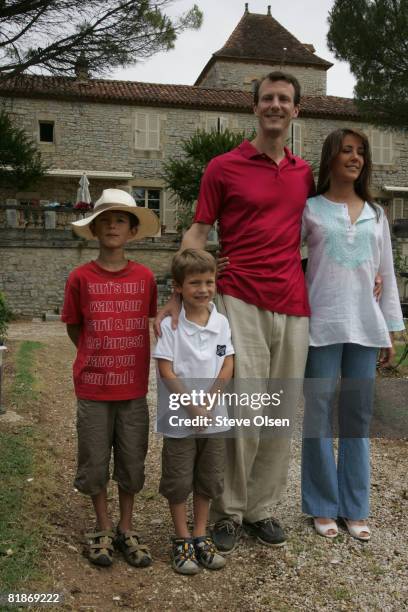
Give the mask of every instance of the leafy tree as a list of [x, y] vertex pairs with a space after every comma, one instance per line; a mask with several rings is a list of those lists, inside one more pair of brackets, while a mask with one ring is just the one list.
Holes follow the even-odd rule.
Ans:
[[328, 46], [338, 59], [348, 62], [357, 81], [355, 92], [357, 106], [371, 121], [407, 126], [408, 122], [408, 0], [336, 0], [329, 14]]
[[14, 126], [9, 116], [4, 111], [0, 111], [0, 184], [22, 190], [34, 184], [44, 175], [47, 168], [41, 159], [41, 156], [35, 145], [28, 137], [24, 130]]
[[201, 27], [202, 14], [196, 5], [177, 19], [172, 19], [164, 12], [175, 0], [0, 0], [0, 78], [15, 76], [34, 67], [59, 75], [72, 74], [79, 57], [86, 58], [87, 68], [97, 74], [102, 74], [110, 69], [131, 64], [142, 58], [147, 58], [157, 52], [173, 48], [177, 36], [185, 29]]
[[213, 131], [209, 132], [198, 130], [193, 136], [182, 141], [183, 158], [174, 158], [165, 163], [163, 176], [167, 187], [174, 193], [178, 204], [177, 213], [177, 230], [181, 231], [188, 228], [192, 222], [195, 203], [198, 197], [201, 179], [206, 166], [213, 157], [229, 151], [236, 147], [247, 137], [245, 132], [235, 133], [228, 130], [220, 132]]

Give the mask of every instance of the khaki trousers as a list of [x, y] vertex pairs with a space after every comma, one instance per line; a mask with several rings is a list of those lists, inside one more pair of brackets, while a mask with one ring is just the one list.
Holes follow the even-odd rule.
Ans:
[[[297, 317], [263, 310], [227, 295], [217, 295], [217, 309], [228, 318], [232, 332], [232, 340], [235, 351], [234, 379], [258, 378], [263, 379], [303, 379], [308, 349], [308, 317]], [[211, 520], [215, 521], [227, 516], [241, 525], [243, 519], [249, 522], [255, 522], [271, 516], [273, 506], [279, 499], [286, 486], [288, 468], [290, 453], [290, 435], [282, 437], [244, 437], [226, 438], [226, 457], [223, 494], [214, 500], [211, 509]]]

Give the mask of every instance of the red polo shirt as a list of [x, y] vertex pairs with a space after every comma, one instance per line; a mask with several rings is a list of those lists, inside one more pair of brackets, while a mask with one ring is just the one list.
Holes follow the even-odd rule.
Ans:
[[265, 310], [298, 316], [309, 316], [310, 312], [304, 275], [301, 266], [300, 247], [301, 219], [307, 197], [314, 192], [314, 181], [310, 166], [285, 148], [285, 157], [278, 165], [264, 154], [259, 153], [249, 141], [245, 141], [237, 148], [210, 161], [203, 176], [194, 221], [212, 225], [218, 218], [221, 249], [221, 256], [228, 256], [231, 262], [218, 280], [218, 292], [238, 298]]

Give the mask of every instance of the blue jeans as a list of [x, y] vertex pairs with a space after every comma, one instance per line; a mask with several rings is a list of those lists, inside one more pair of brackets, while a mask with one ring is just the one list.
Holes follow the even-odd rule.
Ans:
[[[378, 349], [349, 343], [309, 348], [305, 379], [322, 379], [313, 381], [305, 380], [305, 411], [302, 453], [302, 511], [316, 517], [342, 517], [354, 520], [367, 519], [369, 512], [370, 465], [368, 431], [372, 410], [375, 374]], [[341, 385], [338, 405], [339, 431], [338, 461], [336, 466], [334, 453], [331, 421], [333, 404], [339, 374], [341, 374]], [[315, 387], [315, 392], [309, 388], [308, 384]]]

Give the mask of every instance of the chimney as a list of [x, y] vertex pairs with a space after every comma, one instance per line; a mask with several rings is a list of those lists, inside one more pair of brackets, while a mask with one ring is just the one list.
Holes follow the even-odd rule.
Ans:
[[245, 3], [245, 13], [249, 13], [248, 4], [249, 3]]
[[77, 81], [88, 81], [90, 76], [89, 73], [89, 63], [86, 58], [84, 53], [82, 51], [81, 53], [77, 60], [76, 60], [74, 68]]
[[307, 49], [312, 53], [315, 53], [315, 49], [313, 45], [314, 44], [309, 44], [303, 43], [303, 46]]
[[268, 5], [267, 10], [267, 15], [270, 16], [271, 16], [271, 5]]

